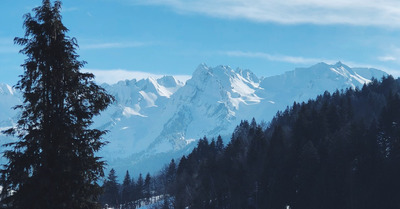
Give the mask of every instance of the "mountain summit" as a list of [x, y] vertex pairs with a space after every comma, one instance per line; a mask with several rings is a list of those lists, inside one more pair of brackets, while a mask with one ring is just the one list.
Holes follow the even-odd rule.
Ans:
[[[113, 85], [104, 84], [103, 87], [116, 98], [116, 102], [100, 116], [96, 118], [94, 126], [101, 129], [106, 129], [110, 131], [106, 136], [106, 140], [110, 142], [100, 153], [108, 161], [108, 165], [116, 169], [120, 175], [129, 168], [135, 173], [155, 171], [172, 158], [178, 157], [189, 152], [194, 145], [196, 140], [205, 136], [212, 138], [222, 134], [227, 142], [229, 135], [242, 120], [250, 120], [254, 117], [258, 120], [270, 121], [277, 111], [283, 110], [294, 102], [302, 102], [314, 98], [325, 91], [333, 92], [337, 89], [354, 88], [359, 88], [370, 81], [372, 77], [379, 78], [387, 74], [382, 71], [370, 68], [351, 68], [339, 62], [333, 65], [319, 63], [308, 68], [299, 68], [280, 75], [263, 78], [259, 78], [249, 70], [233, 69], [228, 66], [210, 67], [204, 64], [199, 65], [189, 80], [184, 84], [171, 76], [166, 76], [159, 79], [149, 78], [141, 80], [125, 80]], [[19, 94], [6, 85], [0, 85], [0, 104], [4, 112], [0, 116], [0, 125], [5, 127], [13, 124], [11, 107], [19, 102]], [[11, 140], [4, 136], [0, 136], [2, 143]]]

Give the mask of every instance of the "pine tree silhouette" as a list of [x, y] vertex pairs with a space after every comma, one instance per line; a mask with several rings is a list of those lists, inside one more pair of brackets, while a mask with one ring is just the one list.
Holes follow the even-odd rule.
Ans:
[[97, 200], [101, 190], [97, 182], [103, 174], [104, 162], [94, 154], [105, 144], [100, 140], [105, 131], [90, 128], [93, 116], [98, 115], [113, 101], [113, 97], [107, 94], [105, 90], [94, 83], [92, 74], [80, 72], [80, 68], [84, 66], [85, 62], [77, 60], [79, 56], [74, 52], [78, 46], [76, 39], [67, 36], [68, 29], [64, 26], [61, 20], [61, 2], [56, 0], [53, 4], [48, 0], [43, 0], [42, 5], [33, 9], [34, 15], [26, 14], [24, 24], [26, 35], [22, 38], [15, 38], [15, 43], [23, 46], [21, 53], [27, 56], [25, 63], [21, 65], [24, 69], [24, 73], [15, 87], [23, 93], [23, 103], [14, 108], [21, 110], [21, 115], [16, 126], [3, 133], [19, 137], [18, 141], [4, 145], [12, 149], [4, 152], [4, 157], [9, 161], [1, 171], [2, 196], [8, 196], [1, 201], [15, 208], [95, 208], [99, 207]]

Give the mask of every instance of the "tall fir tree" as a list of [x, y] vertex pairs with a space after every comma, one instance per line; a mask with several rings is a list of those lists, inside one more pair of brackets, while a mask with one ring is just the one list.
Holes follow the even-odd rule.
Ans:
[[174, 185], [173, 184], [175, 180], [176, 176], [176, 165], [174, 159], [172, 159], [166, 171], [166, 183], [165, 187], [166, 191], [166, 194], [172, 194], [174, 189]]
[[68, 29], [63, 25], [60, 12], [62, 3], [58, 1], [43, 0], [42, 5], [33, 9], [34, 16], [29, 13], [25, 15], [24, 27], [26, 32], [24, 38], [15, 38], [15, 43], [23, 46], [21, 53], [27, 56], [25, 63], [21, 65], [24, 69], [24, 73], [15, 87], [23, 94], [23, 104], [14, 108], [21, 110], [21, 115], [15, 127], [3, 132], [9, 135], [17, 136], [20, 140], [4, 145], [10, 148], [4, 152], [4, 156], [8, 161], [1, 170], [2, 195], [8, 198], [3, 198], [2, 202], [10, 205], [14, 208], [99, 208], [97, 201], [101, 191], [98, 180], [103, 174], [104, 161], [94, 155], [105, 144], [100, 140], [105, 131], [89, 128], [93, 122], [92, 118], [97, 115], [113, 101], [113, 97], [102, 88], [94, 83], [92, 74], [79, 72], [86, 62], [79, 61], [76, 53], [77, 43], [76, 39], [67, 36]]
[[144, 180], [142, 175], [140, 172], [138, 179], [136, 183], [135, 190], [136, 190], [135, 193], [135, 199], [137, 199], [138, 200], [143, 198], [144, 182]]
[[126, 174], [123, 181], [121, 197], [122, 201], [122, 203], [126, 204], [132, 201], [133, 199], [133, 189], [132, 180], [128, 171], [126, 171]]
[[120, 200], [119, 189], [119, 185], [117, 181], [117, 178], [116, 173], [114, 169], [111, 169], [106, 180], [104, 181], [103, 188], [104, 192], [101, 197], [101, 201], [103, 205], [107, 204], [109, 206], [114, 207], [118, 207], [119, 203], [120, 203], [119, 198]]
[[148, 202], [151, 196], [151, 178], [150, 173], [147, 173], [144, 181], [144, 197], [145, 197]]
[[223, 141], [221, 136], [219, 135], [217, 138], [216, 144], [216, 148], [218, 153], [221, 154], [222, 150], [223, 152], [224, 146]]

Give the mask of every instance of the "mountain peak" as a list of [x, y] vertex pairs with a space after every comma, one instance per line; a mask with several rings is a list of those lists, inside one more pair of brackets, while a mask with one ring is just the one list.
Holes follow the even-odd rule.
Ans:
[[342, 67], [346, 69], [351, 69], [350, 67], [340, 61], [339, 61], [334, 64], [328, 64], [324, 62], [321, 62], [314, 65], [308, 68], [305, 69], [325, 69], [334, 68], [338, 68]]
[[330, 65], [324, 62], [320, 62], [316, 64], [311, 66], [310, 68], [321, 67], [326, 67]]
[[200, 64], [199, 64], [194, 73], [197, 71], [208, 71], [209, 70], [209, 66], [207, 64], [203, 63], [202, 63]]
[[338, 66], [339, 67], [345, 65], [340, 61], [339, 61], [333, 66]]
[[201, 86], [205, 84], [206, 82], [204, 81], [211, 79], [220, 82], [225, 82], [223, 83], [229, 82], [229, 78], [234, 76], [237, 74], [228, 66], [221, 65], [214, 67], [210, 67], [205, 64], [200, 64], [193, 74], [192, 78], [190, 79], [190, 83], [196, 83], [196, 85]]
[[343, 68], [349, 71], [352, 71], [352, 68], [345, 64], [340, 61], [339, 61], [333, 65], [333, 67], [338, 68]]
[[192, 80], [194, 78], [198, 78], [206, 76], [209, 72], [210, 68], [204, 63], [203, 63], [199, 65], [193, 73], [192, 75], [192, 79], [189, 80]]
[[[339, 61], [333, 65], [325, 63], [326, 62], [321, 62], [308, 68], [297, 68], [295, 71], [295, 75], [297, 71], [301, 71], [303, 72], [299, 74], [306, 74], [311, 73], [316, 76], [320, 76], [324, 77], [338, 75], [338, 76], [342, 76], [346, 78], [351, 78], [352, 76], [356, 76], [356, 74], [351, 67], [348, 66]], [[332, 71], [334, 74], [332, 75]]]
[[239, 68], [238, 68], [234, 71], [238, 74], [249, 81], [255, 83], [259, 83], [260, 81], [260, 80], [251, 70], [247, 69], [243, 70]]
[[[122, 80], [118, 82], [117, 83], [112, 85], [113, 86], [131, 86], [136, 84], [137, 83], [137, 79], [130, 79], [132, 80], [127, 79], [126, 80]], [[105, 83], [103, 84], [110, 86], [109, 84]]]
[[0, 83], [0, 94], [3, 95], [13, 95], [15, 91], [12, 87], [7, 84]]
[[176, 80], [173, 76], [164, 76], [158, 79], [157, 80], [158, 83], [163, 86], [169, 88], [177, 87], [178, 85], [182, 86], [183, 85], [180, 81]]

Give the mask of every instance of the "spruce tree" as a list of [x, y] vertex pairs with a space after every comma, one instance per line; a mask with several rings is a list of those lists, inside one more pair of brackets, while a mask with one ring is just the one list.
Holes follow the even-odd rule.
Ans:
[[141, 173], [140, 172], [138, 179], [136, 183], [136, 187], [135, 188], [136, 190], [135, 199], [139, 200], [143, 198], [144, 182], [143, 178]]
[[222, 151], [223, 151], [224, 147], [223, 141], [221, 136], [219, 135], [217, 138], [216, 144], [216, 148], [219, 155]]
[[76, 39], [67, 36], [68, 29], [63, 25], [60, 12], [62, 3], [58, 1], [43, 0], [42, 5], [33, 9], [34, 15], [29, 13], [25, 15], [24, 27], [26, 32], [24, 38], [15, 38], [15, 43], [24, 47], [20, 52], [28, 57], [22, 65], [24, 72], [20, 80], [15, 87], [23, 94], [23, 104], [14, 107], [20, 110], [21, 114], [16, 126], [3, 133], [18, 137], [18, 141], [4, 145], [10, 149], [4, 152], [4, 156], [8, 161], [0, 171], [1, 175], [2, 195], [8, 198], [3, 198], [2, 202], [10, 205], [14, 208], [59, 208], [95, 208], [99, 207], [97, 200], [101, 192], [100, 186], [97, 184], [99, 177], [103, 176], [104, 162], [94, 154], [105, 144], [100, 140], [105, 131], [90, 128], [93, 122], [92, 118], [97, 115], [114, 100], [104, 89], [95, 84], [93, 74], [79, 72], [86, 62], [79, 61], [76, 53], [77, 43]]
[[150, 173], [147, 173], [144, 181], [144, 196], [146, 199], [147, 202], [148, 200], [148, 203], [151, 196], [151, 178]]
[[101, 201], [104, 205], [107, 204], [108, 206], [117, 207], [120, 201], [119, 200], [119, 185], [117, 181], [117, 178], [116, 173], [114, 169], [111, 169], [106, 180], [105, 181], [103, 185], [103, 188], [104, 192], [102, 196]]
[[173, 158], [168, 166], [166, 174], [166, 193], [168, 194], [172, 194], [174, 189], [174, 184], [173, 186], [176, 176], [176, 165], [174, 160]]
[[122, 203], [126, 204], [132, 201], [133, 199], [133, 191], [132, 180], [128, 171], [126, 171], [126, 174], [123, 181], [122, 188], [122, 193], [121, 195]]

